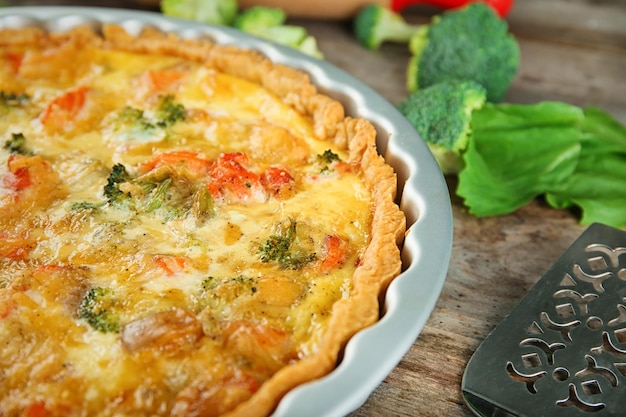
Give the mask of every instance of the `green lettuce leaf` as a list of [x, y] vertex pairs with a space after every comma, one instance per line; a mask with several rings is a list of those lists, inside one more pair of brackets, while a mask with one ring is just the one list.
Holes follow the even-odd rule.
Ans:
[[584, 134], [581, 144], [581, 150], [580, 159], [575, 171], [565, 182], [561, 189], [555, 190], [546, 194], [546, 201], [552, 206], [559, 209], [572, 208], [577, 208], [581, 210], [581, 216], [580, 223], [585, 225], [598, 222], [619, 228], [626, 226], [626, 128], [601, 109], [591, 107], [584, 110], [585, 118], [581, 126], [581, 130]]
[[464, 168], [459, 174], [457, 193], [463, 199], [471, 214], [478, 216], [490, 216], [510, 213], [525, 205], [535, 198], [553, 190], [559, 190], [577, 168], [584, 134], [579, 127], [584, 118], [583, 109], [560, 102], [543, 102], [535, 105], [487, 104], [473, 113], [471, 126], [472, 136], [468, 147], [463, 156]]

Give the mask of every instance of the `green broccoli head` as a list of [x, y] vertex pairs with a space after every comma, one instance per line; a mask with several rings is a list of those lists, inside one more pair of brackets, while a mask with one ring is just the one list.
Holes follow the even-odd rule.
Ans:
[[484, 86], [487, 92], [487, 101], [498, 102], [502, 100], [515, 76], [519, 67], [520, 57], [519, 46], [516, 40], [508, 31], [508, 24], [496, 15], [492, 8], [481, 2], [476, 2], [462, 8], [449, 11], [434, 17], [430, 24], [422, 26], [411, 38], [409, 47], [412, 54], [407, 70], [407, 88], [412, 91], [451, 79], [472, 80]]
[[460, 154], [466, 149], [469, 142], [471, 133], [471, 121], [473, 111], [482, 107], [486, 101], [486, 90], [479, 84], [473, 81], [467, 81], [453, 80], [433, 85], [413, 92], [402, 102], [398, 106], [399, 110], [415, 128], [428, 145], [442, 170], [446, 174], [458, 173], [462, 166]]
[[96, 287], [89, 290], [84, 297], [79, 307], [79, 316], [90, 324], [94, 329], [104, 333], [114, 333], [119, 332], [120, 327], [118, 314], [116, 310], [119, 308], [119, 303], [112, 289], [101, 287]]
[[205, 23], [221, 25], [231, 25], [235, 18], [238, 12], [238, 4], [237, 0], [162, 0], [160, 4], [161, 10], [164, 15], [197, 21]]
[[316, 39], [308, 33], [304, 27], [285, 24], [287, 17], [286, 13], [282, 9], [278, 8], [263, 6], [255, 6], [246, 10], [238, 15], [233, 23], [234, 27], [244, 32], [252, 34], [292, 48], [311, 56], [321, 59], [323, 59], [323, 53], [318, 49]]
[[418, 27], [407, 23], [401, 15], [384, 6], [376, 4], [371, 4], [361, 9], [357, 14], [353, 22], [353, 29], [357, 39], [362, 45], [371, 50], [377, 50], [385, 41], [404, 43], [408, 43], [412, 35], [417, 31]]

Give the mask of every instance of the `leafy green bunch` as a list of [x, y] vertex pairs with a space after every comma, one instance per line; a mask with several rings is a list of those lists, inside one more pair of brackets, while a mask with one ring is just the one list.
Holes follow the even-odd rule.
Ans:
[[471, 81], [447, 81], [416, 91], [398, 106], [429, 146], [445, 174], [458, 174], [457, 195], [463, 198], [469, 212], [477, 216], [492, 216], [511, 213], [541, 195], [551, 207], [562, 209], [575, 209], [581, 212], [581, 225], [599, 222], [620, 228], [626, 225], [626, 128], [605, 111], [596, 107], [582, 108], [561, 102], [546, 101], [530, 105], [487, 102], [485, 88]]

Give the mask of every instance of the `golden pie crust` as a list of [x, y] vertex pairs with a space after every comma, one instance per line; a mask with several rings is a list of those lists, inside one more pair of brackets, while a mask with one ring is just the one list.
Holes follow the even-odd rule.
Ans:
[[[339, 102], [319, 92], [305, 72], [274, 63], [258, 52], [204, 40], [189, 40], [148, 27], [135, 37], [116, 25], [104, 25], [101, 36], [86, 27], [78, 27], [65, 33], [49, 33], [31, 28], [0, 31], [4, 77], [0, 88], [6, 94], [28, 92], [29, 80], [47, 78], [64, 90], [72, 90], [91, 64], [88, 60], [71, 61], [74, 54], [95, 49], [171, 59], [177, 67], [190, 65], [250, 83], [276, 99], [309, 124], [316, 143], [327, 143], [350, 168], [351, 175], [359, 178], [367, 192], [365, 245], [356, 249], [348, 285], [343, 294], [334, 301], [317, 339], [258, 382], [249, 395], [214, 396], [211, 377], [177, 384], [178, 390], [158, 405], [159, 397], [135, 402], [139, 406], [128, 415], [215, 416], [268, 416], [288, 390], [333, 371], [347, 341], [358, 331], [376, 322], [380, 314], [380, 300], [388, 284], [401, 270], [400, 247], [405, 231], [405, 219], [395, 202], [397, 185], [394, 171], [377, 152], [375, 128], [366, 120], [347, 116]], [[86, 397], [81, 400], [59, 398], [81, 380], [73, 379], [70, 370], [45, 373], [15, 351], [16, 345], [6, 346], [16, 333], [36, 332], [41, 325], [19, 317], [26, 302], [32, 303], [31, 312], [41, 307], [40, 300], [81, 299], [91, 284], [82, 277], [92, 266], [89, 260], [80, 265], [81, 256], [59, 258], [58, 263], [36, 261], [39, 246], [46, 238], [23, 229], [23, 217], [57, 203], [65, 197], [59, 187], [67, 173], [55, 173], [48, 160], [72, 153], [72, 145], [68, 141], [67, 149], [54, 156], [44, 156], [11, 157], [6, 149], [0, 164], [6, 165], [0, 176], [4, 183], [0, 188], [0, 267], [5, 271], [0, 277], [0, 352], [0, 403], [2, 416], [35, 415], [85, 415], [90, 399]], [[301, 148], [280, 142], [287, 156], [268, 148], [275, 137], [261, 134], [255, 144], [255, 155], [262, 159], [276, 156], [287, 169]], [[129, 413], [130, 396], [149, 395], [148, 388], [126, 387], [123, 394], [111, 395], [110, 402], [98, 415]], [[32, 198], [16, 196], [15, 178], [20, 169], [28, 169], [34, 178], [46, 178], [45, 183], [36, 184], [38, 193]], [[169, 355], [168, 366], [179, 366], [181, 371], [193, 353], [178, 351], [169, 344], [153, 348], [151, 359], [157, 360], [159, 355]], [[127, 323], [116, 337], [126, 343], [112, 342], [121, 350], [140, 349], [145, 340], [123, 337], [135, 329]], [[72, 234], [81, 229], [73, 223], [49, 221], [55, 225], [38, 225], [40, 233]], [[167, 318], [183, 328], [196, 326], [200, 311], [185, 312], [178, 310], [177, 316]], [[263, 292], [254, 287], [256, 292], [277, 305], [283, 302], [299, 303], [304, 295], [285, 300], [276, 300], [289, 292]], [[28, 392], [30, 377], [40, 378], [46, 387], [55, 387], [46, 398], [43, 387], [31, 396]], [[50, 343], [37, 343], [27, 345], [30, 354], [43, 358]], [[96, 123], [88, 118], [71, 122], [71, 129], [87, 131]], [[57, 138], [69, 133], [65, 121], [54, 128], [42, 131]], [[237, 224], [219, 245], [226, 245], [242, 238]], [[198, 338], [209, 338], [206, 323], [202, 323], [200, 334], [197, 328], [184, 335], [199, 334]], [[74, 317], [83, 336], [94, 332], [78, 317]], [[32, 56], [20, 56], [17, 65], [13, 51], [36, 49]], [[155, 154], [165, 151], [164, 145], [141, 145]], [[12, 120], [1, 141], [7, 141], [18, 132], [11, 131]], [[320, 204], [303, 209], [313, 217]], [[292, 195], [268, 197], [281, 199], [286, 206]], [[0, 119], [21, 116], [1, 111]], [[15, 71], [18, 75], [8, 82], [7, 71]], [[276, 279], [289, 279], [287, 273], [277, 272]], [[98, 344], [101, 336], [95, 335], [91, 343]], [[35, 285], [38, 279], [45, 279], [47, 284]], [[38, 222], [55, 216], [38, 216]], [[229, 151], [244, 152], [250, 149], [229, 149]], [[51, 343], [63, 346], [63, 339]], [[278, 112], [272, 116], [280, 119], [282, 113]], [[22, 368], [14, 362], [24, 360]], [[303, 155], [313, 161], [314, 155]]]

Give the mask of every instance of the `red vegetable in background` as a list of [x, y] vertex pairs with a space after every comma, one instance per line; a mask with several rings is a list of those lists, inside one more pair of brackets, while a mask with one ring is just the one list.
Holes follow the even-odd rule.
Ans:
[[[460, 7], [477, 0], [391, 0], [390, 8], [398, 13], [409, 6], [418, 4], [429, 5], [445, 9], [450, 9]], [[510, 10], [515, 0], [484, 0], [484, 2], [493, 7], [500, 16], [505, 16]]]
[[294, 18], [302, 17], [307, 18], [336, 19], [351, 19], [364, 7], [373, 4], [381, 5], [394, 11], [399, 12], [413, 5], [429, 5], [443, 9], [457, 8], [476, 1], [483, 1], [495, 9], [500, 16], [505, 16], [513, 6], [514, 0], [374, 0], [297, 0], [238, 0], [239, 6], [243, 9], [260, 5], [281, 8], [289, 17]]

